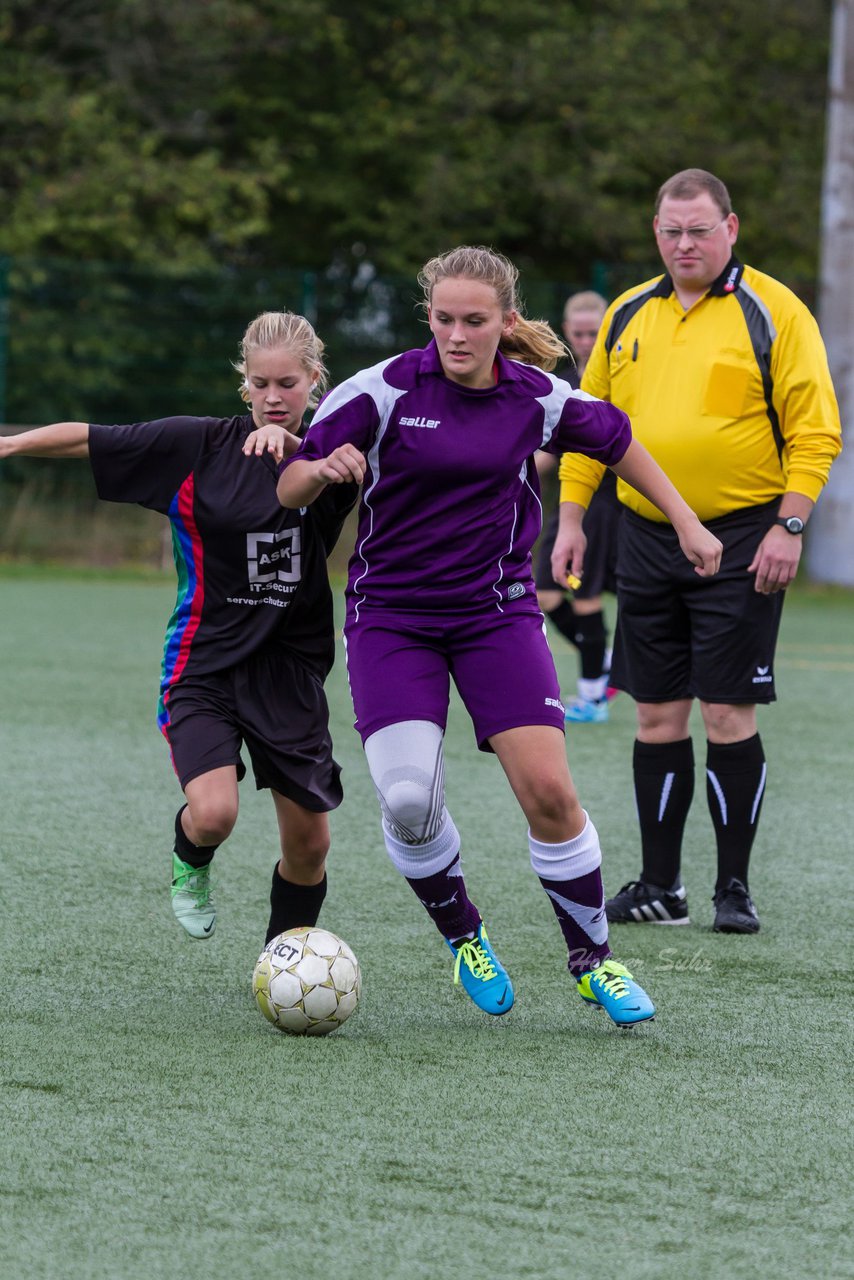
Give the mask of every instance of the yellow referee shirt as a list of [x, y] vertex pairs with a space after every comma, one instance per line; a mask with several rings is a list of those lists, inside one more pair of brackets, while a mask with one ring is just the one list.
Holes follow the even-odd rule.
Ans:
[[[784, 285], [733, 258], [702, 299], [685, 312], [667, 274], [626, 291], [608, 308], [581, 383], [582, 389], [627, 411], [635, 437], [646, 447], [702, 521], [737, 509], [767, 503], [789, 490], [816, 500], [842, 443], [839, 413], [818, 325], [804, 304]], [[560, 465], [561, 499], [587, 506], [602, 477], [604, 466], [579, 454], [564, 454]], [[646, 518], [663, 522], [663, 514], [621, 479], [617, 495], [628, 508]]]

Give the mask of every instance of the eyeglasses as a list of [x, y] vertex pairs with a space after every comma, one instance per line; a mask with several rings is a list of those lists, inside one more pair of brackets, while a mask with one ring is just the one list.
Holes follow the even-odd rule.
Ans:
[[711, 227], [702, 226], [681, 228], [682, 227], [665, 227], [659, 226], [656, 234], [666, 241], [676, 243], [684, 236], [695, 241], [707, 240], [727, 218], [725, 217]]

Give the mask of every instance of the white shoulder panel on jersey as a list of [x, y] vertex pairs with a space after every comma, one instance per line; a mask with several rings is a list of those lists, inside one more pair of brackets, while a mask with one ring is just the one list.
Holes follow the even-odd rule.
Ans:
[[382, 426], [396, 401], [405, 392], [389, 385], [383, 378], [383, 372], [398, 357], [391, 357], [352, 376], [331, 391], [323, 400], [312, 420], [312, 424], [323, 420], [333, 412], [362, 395], [370, 396], [376, 406]]
[[588, 401], [597, 399], [588, 393], [572, 387], [566, 380], [558, 378], [547, 372], [544, 376], [548, 378], [552, 384], [551, 391], [542, 396], [534, 397], [543, 405], [544, 415], [542, 446], [548, 443], [555, 431], [566, 403], [571, 398]]

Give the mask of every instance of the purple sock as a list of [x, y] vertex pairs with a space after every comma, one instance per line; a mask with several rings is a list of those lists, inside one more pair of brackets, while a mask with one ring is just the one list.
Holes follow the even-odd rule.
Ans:
[[458, 853], [444, 870], [419, 878], [406, 877], [407, 881], [444, 937], [452, 941], [469, 934], [475, 934], [481, 922], [481, 918], [477, 909], [468, 897], [460, 866], [460, 859]]
[[538, 877], [550, 899], [568, 948], [568, 968], [573, 977], [578, 978], [610, 957], [604, 908], [604, 894], [600, 868], [569, 880], [552, 880]]

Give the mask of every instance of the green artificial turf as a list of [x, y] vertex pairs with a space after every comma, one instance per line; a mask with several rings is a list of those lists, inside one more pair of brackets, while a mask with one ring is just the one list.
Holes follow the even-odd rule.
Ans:
[[[168, 885], [173, 818], [181, 796], [154, 720], [162, 634], [175, 592], [170, 584], [13, 573], [0, 578], [0, 1146], [0, 1276], [5, 1280], [253, 1280], [278, 1275], [305, 1280], [430, 1280], [476, 1274], [486, 1280], [564, 1280], [852, 1276], [846, 1202], [850, 981], [848, 871], [852, 841], [852, 712], [854, 708], [854, 595], [800, 591], [787, 602], [778, 659], [779, 704], [759, 713], [770, 773], [750, 881], [763, 924], [757, 938], [711, 932], [714, 843], [704, 796], [702, 731], [694, 724], [699, 778], [683, 856], [693, 924], [683, 929], [615, 927], [612, 942], [660, 1007], [655, 1023], [624, 1033], [581, 1004], [565, 973], [560, 932], [528, 864], [525, 824], [494, 759], [477, 753], [465, 713], [454, 703], [447, 740], [449, 806], [462, 833], [467, 882], [517, 988], [516, 1008], [493, 1022], [452, 987], [450, 955], [383, 853], [375, 798], [353, 727], [342, 659], [328, 682], [337, 755], [344, 767], [345, 803], [334, 816], [329, 893], [321, 921], [350, 942], [363, 964], [363, 1004], [343, 1029], [325, 1040], [286, 1038], [266, 1024], [252, 1002], [249, 978], [263, 940], [276, 839], [270, 798], [243, 783], [238, 828], [216, 858], [219, 926], [209, 943], [191, 942], [170, 916]], [[640, 870], [631, 778], [633, 707], [618, 697], [609, 724], [570, 727], [569, 754], [578, 789], [602, 837], [609, 893]], [[554, 642], [564, 688], [574, 685], [575, 654]]]

